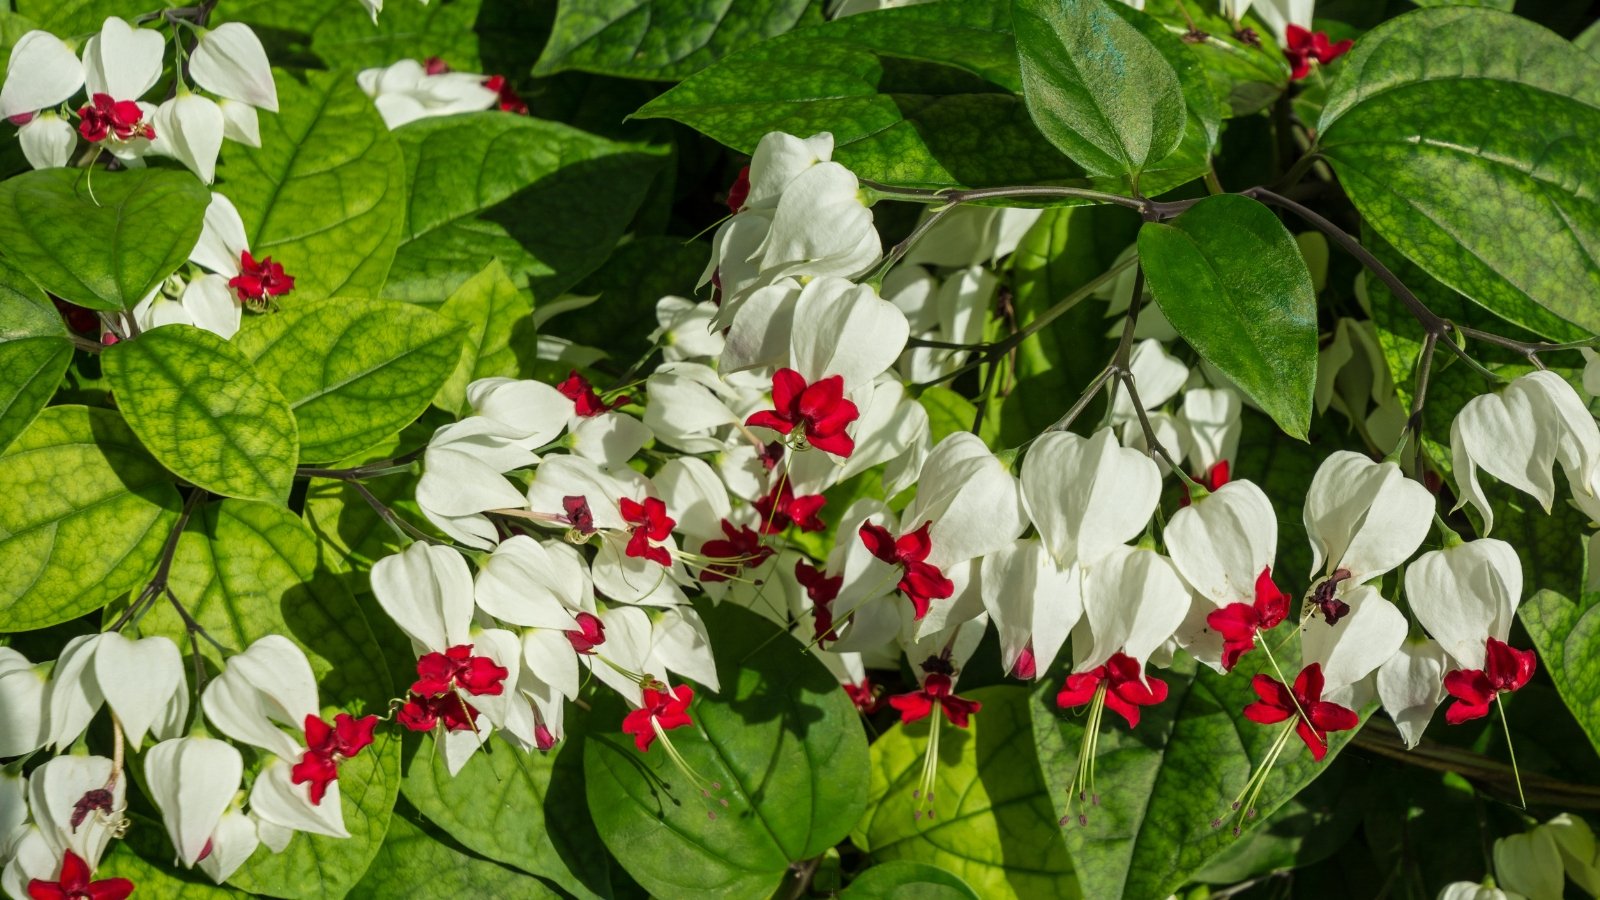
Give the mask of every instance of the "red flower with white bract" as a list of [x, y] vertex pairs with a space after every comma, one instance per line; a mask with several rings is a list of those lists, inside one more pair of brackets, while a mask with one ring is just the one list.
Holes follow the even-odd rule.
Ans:
[[320, 805], [330, 784], [338, 778], [338, 764], [353, 757], [373, 742], [373, 731], [378, 719], [375, 714], [357, 719], [344, 712], [335, 716], [332, 726], [317, 716], [308, 715], [304, 723], [307, 748], [291, 770], [291, 781], [295, 784], [308, 783], [310, 799], [313, 805]]
[[557, 391], [574, 402], [574, 414], [581, 418], [590, 418], [606, 413], [630, 402], [630, 397], [620, 396], [610, 403], [606, 403], [590, 382], [574, 369], [569, 371], [569, 377], [556, 386]]
[[675, 520], [667, 516], [664, 502], [657, 498], [646, 498], [643, 503], [625, 497], [620, 500], [619, 506], [622, 517], [630, 526], [630, 537], [625, 551], [627, 556], [647, 559], [669, 568], [672, 564], [671, 554], [660, 543], [667, 540], [676, 524]]
[[735, 526], [724, 518], [720, 526], [725, 538], [706, 541], [701, 547], [700, 555], [708, 561], [698, 576], [701, 582], [719, 582], [728, 580], [742, 569], [756, 567], [775, 554], [773, 549], [762, 544], [760, 534], [748, 526]]
[[1263, 674], [1257, 674], [1252, 681], [1252, 688], [1260, 700], [1246, 706], [1242, 712], [1248, 720], [1261, 724], [1274, 724], [1296, 716], [1295, 731], [1311, 752], [1314, 759], [1320, 761], [1327, 755], [1327, 732], [1355, 729], [1360, 724], [1359, 717], [1354, 711], [1338, 704], [1321, 700], [1324, 680], [1320, 663], [1311, 663], [1299, 673], [1292, 689], [1275, 679]]
[[1059, 708], [1073, 708], [1091, 703], [1102, 693], [1104, 705], [1123, 718], [1131, 728], [1138, 726], [1141, 717], [1140, 708], [1161, 703], [1168, 697], [1168, 686], [1159, 679], [1142, 677], [1142, 669], [1138, 661], [1122, 653], [1116, 653], [1103, 665], [1087, 672], [1069, 675], [1055, 701]]
[[1254, 648], [1257, 632], [1271, 629], [1283, 621], [1289, 612], [1289, 598], [1278, 589], [1271, 577], [1270, 568], [1264, 568], [1256, 580], [1253, 604], [1235, 603], [1209, 613], [1206, 620], [1209, 626], [1220, 634], [1224, 640], [1222, 662], [1224, 670], [1231, 671], [1237, 664], [1241, 656]]
[[834, 627], [834, 618], [831, 606], [843, 584], [843, 574], [829, 577], [823, 569], [814, 566], [804, 560], [796, 562], [795, 571], [796, 579], [805, 590], [812, 603], [815, 633], [813, 640], [820, 646], [825, 642], [839, 640]]
[[1446, 721], [1453, 726], [1488, 715], [1488, 706], [1501, 692], [1514, 692], [1526, 685], [1536, 670], [1536, 658], [1533, 650], [1518, 650], [1493, 637], [1488, 637], [1486, 643], [1485, 667], [1480, 670], [1458, 670], [1450, 672], [1444, 678], [1445, 691], [1456, 701], [1445, 711]]
[[926, 562], [932, 547], [930, 536], [931, 520], [913, 531], [895, 539], [884, 526], [866, 523], [860, 526], [858, 533], [862, 542], [878, 560], [903, 568], [896, 589], [912, 603], [917, 620], [926, 617], [932, 599], [947, 599], [954, 594], [954, 584], [939, 568]]
[[953, 682], [950, 676], [939, 672], [927, 674], [918, 690], [890, 697], [888, 701], [891, 706], [900, 711], [902, 723], [912, 723], [927, 717], [937, 708], [949, 722], [957, 727], [967, 728], [970, 716], [981, 711], [981, 702], [959, 697], [953, 693]]
[[657, 683], [645, 687], [642, 692], [642, 705], [625, 716], [621, 728], [623, 733], [632, 735], [640, 752], [647, 752], [658, 737], [663, 737], [664, 731], [693, 724], [687, 710], [694, 697], [694, 690], [686, 684], [680, 684], [668, 691], [664, 685]]
[[576, 653], [592, 656], [595, 648], [605, 643], [604, 622], [598, 616], [587, 612], [577, 612], [574, 617], [579, 629], [566, 631], [564, 634]]
[[784, 479], [779, 486], [755, 501], [754, 506], [760, 518], [760, 527], [763, 534], [777, 534], [785, 530], [792, 524], [804, 532], [815, 532], [824, 530], [826, 525], [818, 515], [827, 502], [822, 494], [796, 496], [788, 480]]
[[775, 409], [756, 412], [746, 419], [746, 425], [770, 428], [787, 437], [798, 429], [808, 445], [843, 458], [847, 458], [854, 452], [854, 442], [844, 429], [860, 416], [857, 406], [844, 396], [844, 382], [842, 376], [828, 376], [808, 385], [804, 377], [794, 369], [784, 368], [774, 373], [772, 394]]
[[156, 135], [152, 125], [144, 121], [144, 111], [136, 102], [129, 100], [118, 101], [103, 92], [91, 96], [91, 102], [81, 107], [78, 112], [80, 117], [79, 132], [84, 139], [92, 143], [97, 143], [113, 137], [120, 142], [139, 138], [154, 140]]
[[73, 851], [67, 850], [64, 855], [59, 876], [54, 882], [37, 879], [29, 880], [27, 888], [31, 900], [123, 900], [135, 890], [133, 882], [125, 878], [115, 878], [91, 881], [91, 872], [87, 863]]
[[422, 732], [430, 731], [442, 723], [447, 731], [475, 731], [478, 711], [463, 696], [500, 696], [509, 671], [488, 657], [472, 654], [472, 645], [456, 645], [444, 651], [425, 654], [417, 663], [418, 679], [411, 685], [408, 697], [396, 718], [406, 729]]

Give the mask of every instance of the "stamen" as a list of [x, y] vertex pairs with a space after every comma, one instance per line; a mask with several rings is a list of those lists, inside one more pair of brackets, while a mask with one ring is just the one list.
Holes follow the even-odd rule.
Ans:
[[1231, 831], [1236, 838], [1242, 834], [1242, 821], [1257, 817], [1256, 805], [1273, 768], [1286, 746], [1297, 725], [1295, 720], [1287, 721], [1262, 761], [1231, 805], [1232, 815], [1214, 818], [1210, 823], [1212, 828], [1220, 827], [1228, 818], [1236, 820]]
[[925, 812], [930, 821], [935, 818], [935, 794], [939, 740], [942, 716], [939, 710], [935, 709], [931, 717], [929, 736], [917, 789], [912, 792], [913, 799], [920, 801], [913, 810], [913, 820], [920, 820]]
[[669, 758], [680, 772], [700, 794], [702, 801], [706, 803], [708, 820], [717, 820], [717, 807], [725, 808], [729, 806], [727, 799], [718, 796], [723, 787], [720, 782], [708, 778], [695, 771], [675, 746], [665, 730], [656, 719], [652, 717], [651, 724], [659, 743], [663, 747]]
[[1080, 811], [1074, 818], [1072, 810], [1074, 802], [1099, 806], [1100, 799], [1095, 787], [1095, 770], [1098, 740], [1105, 704], [1107, 686], [1103, 681], [1096, 688], [1084, 726], [1084, 732], [1078, 759], [1078, 767], [1073, 781], [1069, 787], [1065, 814], [1058, 821], [1058, 825], [1064, 827], [1075, 818], [1079, 827], [1088, 825], [1088, 815]]

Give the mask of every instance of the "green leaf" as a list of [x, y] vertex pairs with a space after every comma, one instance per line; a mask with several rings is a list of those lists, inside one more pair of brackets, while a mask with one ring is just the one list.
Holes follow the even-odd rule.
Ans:
[[[19, 0], [13, 4], [16, 11], [33, 19], [39, 28], [51, 31], [62, 37], [98, 33], [105, 18], [109, 16], [129, 16], [134, 12], [125, 0], [64, 0], [58, 3], [51, 0]], [[167, 8], [180, 5], [172, 0], [165, 0], [138, 7], [138, 11]]]
[[477, 379], [496, 376], [517, 377], [531, 374], [536, 341], [532, 317], [533, 303], [511, 282], [499, 260], [492, 260], [486, 267], [455, 290], [439, 309], [443, 316], [464, 326], [466, 334], [452, 370], [438, 390], [433, 402], [442, 409], [459, 414], [464, 406], [467, 385]]
[[1600, 60], [1600, 21], [1596, 21], [1588, 27], [1574, 39], [1574, 45], [1586, 51], [1593, 57]]
[[271, 255], [295, 280], [295, 290], [281, 301], [286, 305], [334, 296], [378, 297], [400, 241], [404, 218], [405, 172], [401, 153], [374, 106], [349, 72], [306, 72], [303, 82], [285, 71], [275, 72], [281, 113], [260, 113], [261, 148], [229, 143], [218, 176], [218, 189], [232, 200], [244, 221], [250, 248], [257, 258]]
[[[703, 612], [713, 646], [738, 649], [717, 659], [722, 694], [699, 691], [690, 712], [695, 725], [670, 732], [671, 742], [695, 771], [722, 786], [709, 799], [674, 766], [663, 746], [641, 754], [625, 734], [590, 732], [585, 741], [584, 769], [589, 807], [598, 831], [621, 865], [652, 895], [668, 898], [699, 896], [766, 897], [778, 886], [790, 864], [817, 856], [840, 841], [860, 815], [866, 791], [866, 745], [857, 712], [832, 675], [796, 641], [756, 614], [726, 603]], [[624, 704], [609, 692], [595, 707], [594, 721], [621, 723]]]
[[1177, 147], [1184, 129], [1185, 105], [1177, 73], [1150, 41], [1100, 0], [1014, 0], [1013, 9], [1024, 96], [1032, 119], [1049, 141], [1092, 174], [1137, 176], [1148, 163], [1158, 161]]
[[645, 236], [623, 241], [606, 263], [571, 290], [578, 296], [599, 295], [595, 302], [570, 315], [562, 315], [553, 330], [576, 343], [600, 347], [617, 360], [632, 361], [645, 353], [652, 346], [649, 336], [657, 326], [654, 309], [662, 297], [684, 294], [697, 280], [710, 255], [710, 245], [703, 241], [687, 241], [677, 236]]
[[138, 584], [154, 565], [180, 505], [169, 474], [153, 461], [115, 411], [74, 406], [47, 407], [0, 457], [0, 483], [6, 486], [8, 501], [0, 505], [0, 632], [16, 632], [42, 628], [89, 614]]
[[1237, 195], [1221, 195], [1204, 199], [1169, 223], [1147, 223], [1141, 228], [1138, 241], [1140, 259], [1153, 296], [1174, 328], [1196, 351], [1242, 389], [1288, 433], [1304, 440], [1309, 428], [1317, 366], [1317, 326], [1315, 293], [1305, 262], [1292, 236], [1272, 213], [1256, 201]]
[[1206, 40], [1193, 42], [1178, 39], [1198, 61], [1215, 96], [1233, 116], [1248, 116], [1269, 106], [1288, 87], [1290, 70], [1276, 44], [1271, 40], [1260, 40], [1256, 45], [1246, 44], [1237, 37], [1232, 23], [1226, 20], [1212, 4], [1180, 4], [1180, 0], [1148, 0], [1142, 10], [1168, 27], [1175, 38], [1188, 32], [1191, 23], [1206, 35]]
[[[1116, 717], [1107, 715], [1101, 726], [1095, 763], [1099, 804], [1068, 803], [1086, 719], [1057, 709], [1054, 684], [1044, 683], [1032, 698], [1033, 731], [1050, 796], [1063, 819], [1066, 843], [1087, 896], [1157, 900], [1173, 893], [1207, 862], [1234, 845], [1233, 824], [1253, 833], [1285, 802], [1321, 774], [1355, 732], [1330, 733], [1327, 760], [1317, 764], [1297, 738], [1291, 737], [1257, 800], [1258, 816], [1241, 822], [1230, 818], [1230, 807], [1285, 726], [1262, 726], [1244, 719], [1242, 709], [1257, 699], [1250, 684], [1258, 672], [1277, 675], [1260, 649], [1245, 656], [1231, 674], [1223, 676], [1184, 657], [1171, 669], [1157, 674], [1170, 686], [1167, 701], [1145, 709], [1137, 730], [1130, 730]], [[1290, 626], [1263, 637], [1291, 670], [1299, 655], [1297, 636]]]
[[802, 25], [821, 22], [821, 3], [816, 0], [771, 0], [761, 3], [709, 3], [704, 0], [561, 0], [549, 41], [532, 70], [536, 77], [573, 69], [627, 78], [673, 81], [685, 78], [733, 50], [748, 46]]
[[980, 896], [987, 898], [1082, 897], [1058, 829], [1030, 740], [1027, 690], [1006, 684], [976, 689], [962, 694], [983, 704], [966, 729], [941, 727], [934, 815], [914, 815], [923, 803], [912, 795], [918, 787], [927, 741], [927, 720], [908, 726], [897, 724], [872, 744], [869, 806], [850, 839], [877, 863], [904, 860], [932, 865], [959, 876]]
[[[1012, 256], [1010, 275], [1018, 328], [1026, 328], [1072, 292], [1109, 269], [1137, 235], [1138, 217], [1110, 207], [1074, 207], [1046, 210], [1023, 237]], [[1023, 343], [1016, 350], [1015, 374], [1017, 381], [1002, 408], [1002, 444], [1010, 446], [1020, 445], [1057, 421], [1113, 354], [1115, 342], [1107, 336], [1106, 303], [1091, 298], [1081, 301]], [[1092, 406], [1079, 418], [1083, 428], [1097, 420], [1098, 410]], [[1044, 397], [1055, 398], [1050, 402], [1039, 402]]]
[[956, 875], [932, 865], [900, 860], [873, 866], [850, 883], [840, 896], [844, 900], [979, 900], [979, 895]]
[[553, 753], [525, 753], [494, 737], [487, 752], [476, 753], [456, 775], [449, 775], [441, 750], [430, 737], [424, 739], [409, 764], [402, 787], [403, 795], [430, 821], [472, 852], [540, 877], [579, 897], [610, 897], [612, 893], [608, 860], [585, 805], [582, 768], [584, 738], [569, 726], [566, 740]]
[[130, 426], [160, 462], [178, 476], [213, 493], [231, 497], [286, 503], [297, 463], [298, 441], [294, 416], [280, 391], [260, 374], [241, 350], [211, 332], [185, 325], [169, 325], [111, 346], [102, 356], [106, 377]]
[[0, 265], [0, 451], [4, 450], [23, 431], [50, 399], [72, 359], [72, 346], [60, 314], [28, 279], [8, 266]]
[[[1527, 600], [1519, 609], [1519, 617], [1530, 636], [1537, 651], [1540, 665], [1549, 675], [1566, 706], [1583, 729], [1596, 751], [1600, 753], [1600, 660], [1593, 651], [1600, 639], [1600, 593], [1586, 590], [1576, 602], [1552, 590], [1543, 590]], [[1576, 545], [1581, 538], [1574, 534], [1569, 536], [1571, 544]]]
[[24, 272], [47, 291], [78, 305], [101, 310], [129, 310], [186, 261], [198, 238], [210, 193], [188, 172], [149, 168], [120, 172], [57, 168], [28, 172], [0, 183], [0, 254], [12, 267]]
[[1600, 309], [1592, 301], [1600, 285], [1600, 148], [1591, 137], [1600, 130], [1600, 63], [1566, 41], [1523, 18], [1483, 9], [1443, 8], [1413, 12], [1381, 25], [1363, 38], [1345, 60], [1320, 120], [1320, 149], [1368, 224], [1423, 270], [1502, 317], [1551, 338], [1578, 339], [1600, 330]]
[[[234, 653], [268, 634], [284, 635], [302, 646], [317, 678], [325, 718], [335, 711], [384, 714], [394, 690], [369, 625], [352, 597], [319, 563], [316, 539], [294, 514], [279, 507], [231, 500], [199, 507], [180, 540], [169, 580], [173, 595], [210, 635]], [[399, 787], [400, 741], [381, 730], [373, 745], [340, 765], [338, 780], [345, 825], [352, 837], [339, 839], [297, 833], [282, 854], [262, 846], [228, 882], [248, 892], [288, 898], [341, 897], [358, 881], [383, 842]], [[187, 647], [186, 626], [169, 604], [157, 604], [139, 625], [142, 635], [162, 634]], [[216, 649], [201, 641], [201, 652], [219, 670], [224, 662]]]
[[552, 122], [494, 112], [413, 121], [394, 133], [404, 152], [410, 187], [403, 246], [382, 296], [424, 304], [438, 304], [494, 259], [499, 259], [517, 287], [529, 287], [537, 301], [553, 299], [603, 263], [632, 217], [665, 158], [664, 148], [613, 142]]
[[457, 900], [462, 897], [534, 898], [555, 900], [563, 895], [547, 886], [539, 879], [463, 852], [437, 839], [402, 815], [392, 817], [386, 839], [365, 875], [348, 896], [352, 900], [389, 900], [400, 896], [420, 900]]
[[375, 24], [361, 4], [327, 4], [328, 16], [312, 30], [311, 50], [332, 68], [354, 71], [372, 67], [383, 67], [402, 59], [438, 58], [456, 70], [472, 72], [483, 71], [478, 49], [478, 35], [473, 31], [481, 5], [480, 0], [455, 0], [451, 2], [386, 4]]
[[[752, 153], [763, 135], [774, 130], [803, 136], [827, 130], [836, 138], [833, 158], [864, 178], [901, 185], [960, 186], [1053, 182], [1127, 192], [1127, 178], [1090, 178], [1049, 143], [1030, 120], [1022, 98], [1009, 10], [1003, 3], [937, 3], [853, 16], [783, 35], [733, 54], [645, 105], [635, 116], [678, 120], [743, 153]], [[1142, 184], [1148, 194], [1158, 193], [1204, 174], [1204, 158], [1186, 152], [1145, 173]]]
[[340, 299], [294, 304], [271, 316], [250, 317], [233, 344], [253, 365], [255, 371], [275, 384], [288, 403], [298, 426], [302, 462], [331, 462], [362, 451], [404, 428], [425, 410], [460, 352], [461, 328], [441, 316], [410, 305], [377, 301]]

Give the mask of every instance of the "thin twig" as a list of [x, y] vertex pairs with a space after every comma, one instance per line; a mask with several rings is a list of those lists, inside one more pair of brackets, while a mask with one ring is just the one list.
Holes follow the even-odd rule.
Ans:
[[205, 495], [205, 491], [197, 487], [191, 490], [163, 546], [155, 573], [145, 587], [106, 631], [119, 631], [138, 615], [167, 589], [167, 583], [180, 538], [192, 514]]
[[295, 476], [305, 478], [323, 478], [346, 481], [354, 481], [407, 471], [412, 463], [423, 454], [425, 447], [390, 459], [347, 468], [322, 468], [306, 466], [297, 467]]

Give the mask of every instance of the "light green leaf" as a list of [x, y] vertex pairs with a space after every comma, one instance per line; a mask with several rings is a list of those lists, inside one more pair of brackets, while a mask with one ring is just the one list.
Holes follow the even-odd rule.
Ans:
[[[1552, 590], [1544, 590], [1531, 597], [1519, 609], [1519, 617], [1533, 641], [1540, 665], [1549, 675], [1562, 699], [1589, 738], [1596, 751], [1600, 753], [1600, 660], [1593, 651], [1600, 639], [1600, 593], [1586, 590], [1576, 602]], [[1579, 535], [1569, 535], [1571, 545], [1576, 546], [1580, 540]]]
[[1574, 44], [1596, 58], [1600, 60], [1600, 21], [1595, 21], [1574, 39]]
[[[37, 23], [37, 27], [51, 31], [62, 37], [98, 33], [105, 18], [109, 16], [130, 17], [136, 13], [125, 0], [64, 0], [60, 3], [49, 0], [19, 0], [13, 5], [17, 12], [29, 17]], [[180, 4], [166, 0], [139, 7], [136, 12], [173, 7]]]
[[550, 888], [539, 879], [466, 853], [439, 840], [404, 816], [396, 814], [392, 819], [384, 843], [365, 876], [348, 895], [353, 900], [391, 900], [397, 896], [419, 900], [457, 900], [462, 897], [554, 899], [564, 895]]
[[1049, 141], [1092, 174], [1137, 176], [1148, 163], [1159, 161], [1178, 146], [1184, 129], [1185, 104], [1177, 74], [1148, 38], [1110, 9], [1104, 0], [1013, 0], [1013, 10], [1024, 97], [1033, 120]]
[[1309, 428], [1317, 365], [1317, 326], [1315, 293], [1305, 262], [1294, 240], [1276, 216], [1256, 201], [1235, 194], [1206, 198], [1169, 223], [1147, 223], [1141, 228], [1138, 241], [1140, 258], [1151, 292], [1172, 326], [1202, 356], [1236, 384], [1291, 435], [1304, 440]]
[[695, 725], [673, 730], [668, 737], [690, 767], [722, 787], [708, 798], [674, 766], [663, 746], [640, 754], [630, 738], [618, 732], [602, 733], [606, 721], [619, 728], [626, 709], [610, 691], [595, 705], [593, 729], [585, 739], [584, 771], [590, 811], [600, 834], [623, 867], [651, 894], [665, 899], [706, 896], [765, 898], [778, 886], [790, 864], [819, 855], [840, 841], [860, 814], [866, 791], [866, 745], [856, 710], [831, 674], [795, 640], [756, 614], [726, 603], [703, 611], [713, 646], [741, 648], [717, 660], [722, 694], [698, 691], [690, 712]]
[[493, 259], [499, 259], [516, 286], [530, 288], [536, 300], [553, 299], [603, 263], [643, 199], [665, 158], [664, 148], [609, 141], [557, 123], [494, 112], [413, 121], [394, 134], [404, 151], [410, 186], [403, 247], [382, 294], [387, 298], [437, 305]]
[[185, 325], [169, 325], [111, 346], [102, 356], [106, 377], [130, 426], [161, 464], [187, 481], [222, 496], [282, 503], [287, 500], [299, 454], [295, 418], [279, 389], [261, 375], [239, 349], [211, 332]]
[[1600, 330], [1600, 309], [1593, 302], [1600, 285], [1600, 147], [1591, 139], [1600, 129], [1600, 62], [1529, 20], [1485, 9], [1443, 8], [1410, 12], [1371, 31], [1348, 55], [1321, 117], [1319, 149], [1370, 226], [1428, 273], [1504, 318], [1554, 339], [1578, 339]]
[[149, 168], [120, 172], [58, 168], [28, 172], [0, 183], [0, 256], [49, 292], [78, 305], [101, 310], [129, 310], [185, 261], [197, 241], [209, 195], [204, 185], [187, 172]]
[[0, 484], [6, 485], [8, 501], [0, 505], [0, 632], [15, 632], [44, 628], [92, 612], [141, 582], [154, 565], [180, 505], [169, 474], [153, 461], [115, 411], [75, 406], [47, 407], [0, 457]]
[[4, 450], [27, 426], [50, 399], [72, 359], [72, 346], [60, 314], [28, 279], [8, 266], [0, 265], [0, 451]]
[[[780, 36], [736, 53], [694, 75], [640, 109], [637, 117], [676, 119], [743, 153], [752, 153], [763, 134], [777, 130], [803, 136], [827, 130], [835, 136], [834, 158], [863, 178], [901, 185], [962, 186], [1052, 182], [1126, 192], [1127, 178], [1091, 178], [1054, 148], [1033, 124], [1022, 101], [1009, 10], [1003, 3], [936, 3], [854, 16]], [[1142, 184], [1147, 193], [1158, 193], [1203, 174], [1204, 159], [1185, 153], [1146, 172]]]
[[349, 72], [305, 72], [302, 80], [282, 70], [275, 72], [281, 113], [260, 113], [261, 148], [229, 143], [225, 150], [216, 188], [232, 200], [245, 224], [249, 245], [255, 257], [273, 256], [295, 280], [295, 290], [281, 301], [286, 305], [334, 296], [375, 297], [384, 283], [401, 236], [405, 193], [405, 167], [399, 149], [372, 103]]
[[[337, 712], [384, 714], [394, 691], [370, 627], [350, 594], [319, 565], [316, 539], [299, 519], [285, 509], [262, 504], [226, 501], [199, 507], [181, 538], [170, 577], [171, 592], [211, 636], [234, 653], [268, 634], [285, 635], [303, 648], [317, 678], [325, 719]], [[288, 898], [339, 898], [360, 879], [384, 839], [399, 786], [400, 741], [380, 728], [373, 745], [340, 765], [338, 782], [348, 840], [297, 833], [281, 855], [262, 846], [228, 882], [248, 892]], [[187, 647], [185, 625], [168, 603], [157, 604], [139, 625], [142, 635], [163, 634]], [[203, 640], [199, 647], [215, 669], [223, 666], [221, 655]]]
[[1514, 0], [1411, 0], [1419, 7], [1427, 8], [1442, 7], [1482, 7], [1500, 10], [1506, 12], [1510, 12], [1514, 5]]
[[851, 835], [851, 840], [878, 863], [905, 860], [927, 864], [958, 875], [980, 896], [987, 898], [1083, 897], [1055, 823], [1056, 818], [1031, 745], [1027, 690], [1019, 686], [1004, 685], [976, 689], [961, 695], [983, 703], [966, 730], [942, 723], [933, 815], [914, 815], [923, 802], [915, 797], [927, 744], [928, 724], [896, 725], [871, 745], [872, 772], [867, 811]]
[[569, 726], [566, 740], [551, 754], [528, 753], [493, 737], [487, 752], [477, 753], [455, 776], [449, 775], [441, 750], [431, 738], [425, 738], [412, 758], [401, 788], [407, 800], [433, 823], [472, 852], [535, 875], [580, 898], [612, 897], [608, 859], [586, 809], [582, 773], [583, 737]]
[[820, 0], [771, 0], [761, 3], [731, 3], [700, 0], [561, 0], [549, 40], [532, 72], [538, 76], [574, 69], [621, 77], [668, 81], [683, 79], [728, 53], [804, 25], [822, 21]]
[[873, 866], [850, 883], [840, 895], [843, 900], [979, 900], [979, 895], [957, 876], [936, 866], [901, 860]]
[[460, 351], [461, 329], [441, 316], [410, 305], [377, 301], [340, 299], [294, 304], [273, 315], [250, 318], [233, 343], [263, 378], [272, 381], [285, 398], [298, 424], [302, 462], [331, 462], [362, 451], [404, 428], [424, 411]]
[[482, 0], [453, 0], [424, 4], [412, 2], [386, 4], [375, 24], [362, 4], [324, 4], [329, 10], [326, 18], [311, 29], [311, 50], [332, 68], [354, 71], [372, 67], [387, 66], [399, 60], [438, 58], [457, 71], [480, 72], [482, 68], [475, 26]]
[[493, 261], [454, 291], [439, 310], [443, 316], [464, 326], [466, 334], [453, 369], [438, 390], [433, 402], [444, 410], [458, 414], [464, 409], [466, 386], [476, 379], [496, 376], [513, 377], [531, 375], [537, 339], [532, 321], [533, 303], [510, 281], [498, 259]]
[[[1032, 695], [1033, 732], [1049, 793], [1066, 825], [1061, 826], [1086, 896], [1161, 900], [1189, 881], [1205, 863], [1234, 845], [1233, 825], [1254, 832], [1285, 802], [1321, 774], [1355, 732], [1329, 733], [1328, 759], [1318, 764], [1297, 738], [1291, 737], [1257, 800], [1258, 816], [1238, 823], [1229, 808], [1285, 726], [1261, 726], [1243, 718], [1242, 708], [1258, 699], [1251, 688], [1252, 677], [1261, 672], [1277, 675], [1260, 649], [1246, 655], [1227, 677], [1184, 658], [1170, 670], [1151, 674], [1169, 684], [1168, 700], [1143, 710], [1138, 728], [1130, 730], [1118, 717], [1106, 715], [1101, 725], [1095, 765], [1098, 806], [1070, 800], [1086, 718], [1056, 708], [1057, 684], [1045, 683]], [[1264, 636], [1287, 671], [1297, 671], [1298, 641], [1292, 623]], [[1375, 702], [1362, 715], [1375, 711]]]

